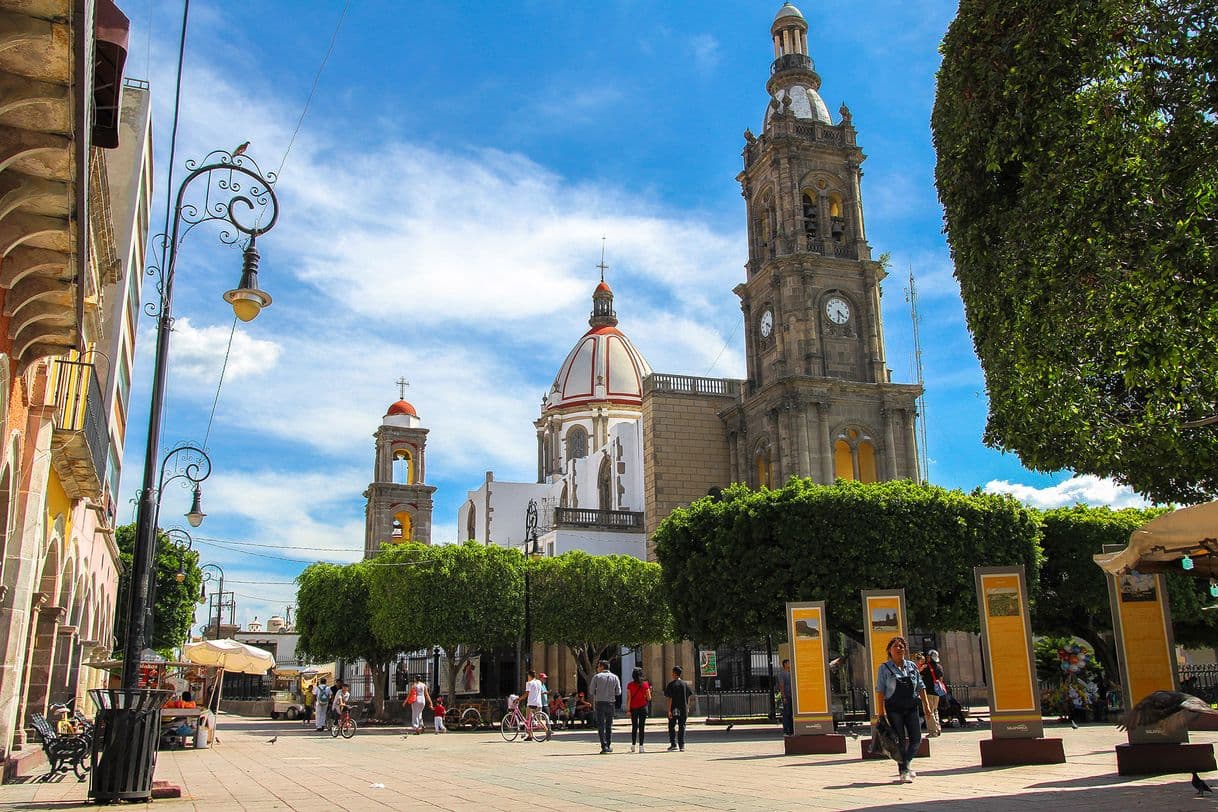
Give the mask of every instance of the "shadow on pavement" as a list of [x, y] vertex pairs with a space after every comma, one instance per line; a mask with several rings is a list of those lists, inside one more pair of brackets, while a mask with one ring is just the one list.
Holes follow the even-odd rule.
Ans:
[[[1123, 787], [1073, 792], [1065, 795], [1060, 791], [1053, 791], [1007, 795], [998, 794], [961, 799], [941, 799], [933, 801], [933, 807], [925, 801], [891, 803], [859, 808], [871, 810], [924, 810], [932, 807], [937, 812], [974, 812], [978, 809], [990, 808], [1047, 809], [1054, 808], [1123, 810], [1137, 807], [1160, 810], [1197, 808], [1202, 799], [1196, 798], [1188, 781], [1184, 780], [1181, 785], [1130, 787]], [[868, 784], [854, 784], [849, 787], [863, 787], [874, 786]], [[1213, 808], [1213, 802], [1205, 801], [1206, 808]]]

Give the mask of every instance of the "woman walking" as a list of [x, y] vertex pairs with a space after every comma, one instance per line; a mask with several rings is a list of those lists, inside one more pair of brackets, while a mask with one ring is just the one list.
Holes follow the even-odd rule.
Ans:
[[433, 705], [428, 688], [425, 682], [418, 678], [413, 678], [408, 687], [407, 696], [403, 702], [404, 707], [410, 706], [412, 713], [412, 720], [411, 727], [416, 734], [421, 734], [423, 727], [422, 716], [424, 707], [432, 707]]
[[919, 706], [924, 709], [927, 719], [931, 718], [931, 711], [927, 702], [924, 682], [916, 664], [906, 658], [907, 644], [904, 638], [899, 636], [891, 639], [887, 646], [888, 660], [880, 665], [876, 678], [877, 717], [886, 717], [896, 736], [900, 746], [898, 755], [899, 783], [910, 783], [917, 777], [911, 763], [921, 742]]
[[651, 688], [648, 682], [643, 679], [644, 670], [640, 667], [635, 667], [632, 672], [632, 679], [627, 685], [627, 689], [632, 728], [631, 734], [632, 738], [631, 753], [637, 752], [644, 753], [644, 738], [645, 724], [652, 695]]

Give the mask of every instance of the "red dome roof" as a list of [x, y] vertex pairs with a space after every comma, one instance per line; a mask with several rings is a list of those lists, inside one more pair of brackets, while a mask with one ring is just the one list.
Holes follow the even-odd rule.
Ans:
[[594, 291], [599, 292], [605, 292], [612, 293], [610, 288], [605, 281], [601, 280]]
[[413, 405], [407, 401], [403, 400], [399, 400], [391, 405], [387, 411], [386, 416], [403, 415], [418, 417], [417, 413]]

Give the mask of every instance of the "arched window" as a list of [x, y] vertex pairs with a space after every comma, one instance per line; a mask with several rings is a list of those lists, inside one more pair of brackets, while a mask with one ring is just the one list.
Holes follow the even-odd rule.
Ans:
[[393, 523], [392, 538], [393, 542], [407, 542], [413, 540], [413, 519], [409, 512], [403, 511], [395, 514]]
[[613, 510], [612, 489], [612, 466], [610, 457], [606, 456], [602, 460], [598, 473], [598, 501], [600, 510]]
[[754, 459], [755, 465], [756, 484], [758, 488], [768, 488], [772, 487], [772, 464], [770, 448], [767, 442], [757, 446]]
[[805, 233], [810, 240], [818, 239], [819, 235], [819, 208], [816, 195], [811, 192], [804, 192], [802, 196], [802, 200], [804, 227]]
[[829, 214], [830, 220], [830, 234], [833, 240], [837, 242], [841, 242], [844, 236], [845, 224], [842, 201], [836, 194], [831, 194], [828, 199]]
[[476, 530], [477, 526], [476, 519], [476, 507], [472, 500], [468, 504], [467, 520], [466, 523], [466, 538], [470, 540], [476, 539], [477, 535]]
[[564, 508], [569, 507], [569, 494], [567, 482], [564, 482], [559, 501], [559, 507]]
[[394, 450], [392, 460], [392, 479], [394, 483], [410, 485], [415, 483], [413, 460], [410, 450], [402, 448]]
[[576, 425], [569, 429], [567, 433], [567, 445], [568, 459], [580, 459], [585, 458], [588, 454], [588, 435], [586, 430], [582, 426]]
[[874, 443], [868, 435], [856, 428], [850, 428], [839, 434], [834, 446], [834, 458], [835, 478], [870, 483], [879, 481]]

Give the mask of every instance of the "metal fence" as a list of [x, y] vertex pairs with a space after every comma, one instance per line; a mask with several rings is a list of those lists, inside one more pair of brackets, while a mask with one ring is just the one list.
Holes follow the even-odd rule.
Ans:
[[1179, 668], [1180, 687], [1182, 691], [1194, 695], [1212, 705], [1218, 702], [1218, 665], [1207, 664], [1205, 665], [1184, 665]]

